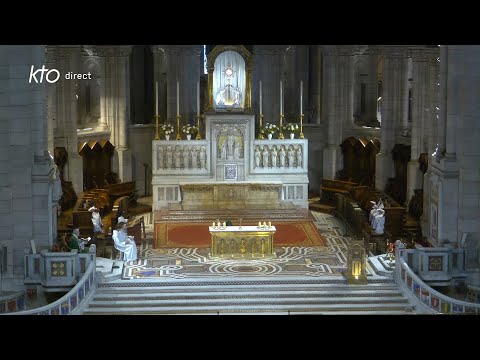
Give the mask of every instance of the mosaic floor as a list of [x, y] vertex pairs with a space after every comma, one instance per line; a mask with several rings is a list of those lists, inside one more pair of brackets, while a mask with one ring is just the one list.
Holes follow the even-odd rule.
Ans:
[[[344, 237], [345, 227], [341, 221], [331, 215], [315, 212], [311, 212], [315, 218], [315, 225], [326, 240], [327, 246], [293, 246], [275, 247], [276, 257], [243, 260], [231, 259], [209, 259], [209, 248], [166, 248], [154, 249], [150, 248], [151, 241], [147, 241], [145, 246], [140, 250], [140, 256], [137, 261], [124, 264], [122, 279], [175, 278], [180, 279], [202, 277], [206, 275], [215, 277], [242, 276], [262, 277], [267, 276], [305, 276], [316, 277], [341, 275], [346, 268], [346, 246], [348, 240]], [[149, 226], [147, 230], [147, 240], [152, 236], [153, 227]], [[367, 274], [371, 274], [368, 267]]]

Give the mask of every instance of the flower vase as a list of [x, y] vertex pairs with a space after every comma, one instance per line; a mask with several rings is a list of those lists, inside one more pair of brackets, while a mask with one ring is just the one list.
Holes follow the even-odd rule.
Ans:
[[169, 135], [165, 134], [165, 140], [170, 140], [170, 135], [168, 134]]
[[191, 134], [187, 134], [187, 140], [191, 140]]
[[290, 139], [294, 139], [294, 135], [296, 135], [294, 133], [290, 133]]
[[272, 134], [270, 133], [267, 135], [269, 140], [273, 139], [272, 138]]

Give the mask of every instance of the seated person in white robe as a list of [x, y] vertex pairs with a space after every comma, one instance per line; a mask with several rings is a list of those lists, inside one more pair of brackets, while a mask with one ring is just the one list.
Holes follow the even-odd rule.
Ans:
[[376, 234], [383, 234], [384, 230], [385, 220], [385, 212], [383, 209], [379, 209], [378, 212], [378, 214], [374, 217], [373, 222], [373, 228]]
[[114, 242], [114, 247], [118, 250], [123, 254], [122, 260], [127, 262], [130, 261], [135, 261], [137, 258], [137, 248], [133, 237], [127, 235], [127, 224], [124, 222], [119, 222], [117, 225], [116, 230], [113, 231], [112, 238]]
[[374, 228], [373, 223], [375, 216], [378, 215], [380, 210], [384, 208], [384, 205], [381, 199], [382, 198], [380, 198], [377, 204], [374, 204], [370, 212], [369, 216], [369, 220], [371, 224], [372, 228]]

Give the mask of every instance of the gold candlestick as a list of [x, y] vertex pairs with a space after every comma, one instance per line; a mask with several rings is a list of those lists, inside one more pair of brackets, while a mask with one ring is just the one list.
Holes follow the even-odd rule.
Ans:
[[180, 122], [180, 115], [177, 115], [176, 118], [177, 123], [176, 140], [181, 140], [180, 129], [179, 130]]
[[303, 128], [303, 120], [304, 114], [300, 114], [300, 133], [299, 137], [300, 139], [304, 139]]
[[159, 128], [159, 115], [157, 114], [156, 116], [155, 114], [156, 126], [155, 140], [159, 140], [160, 139]]
[[263, 123], [263, 114], [260, 114], [259, 117], [259, 133], [257, 138], [260, 139], [264, 139], [263, 132], [262, 133]]
[[197, 134], [195, 139], [197, 140], [201, 140], [202, 139], [200, 133], [200, 118], [202, 118], [198, 115], [196, 116], [197, 122], [197, 127], [198, 129]]
[[280, 116], [280, 124], [279, 128], [280, 132], [278, 138], [279, 139], [284, 139], [283, 130], [283, 119], [284, 115], [282, 113]]

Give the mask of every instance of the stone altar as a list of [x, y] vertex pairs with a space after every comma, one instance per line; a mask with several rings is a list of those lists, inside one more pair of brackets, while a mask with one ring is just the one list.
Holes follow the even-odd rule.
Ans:
[[215, 228], [211, 226], [209, 228], [212, 238], [211, 257], [242, 258], [268, 257], [275, 256], [273, 249], [273, 238], [276, 231], [275, 225], [267, 228], [260, 228], [256, 226], [227, 226], [223, 228]]

